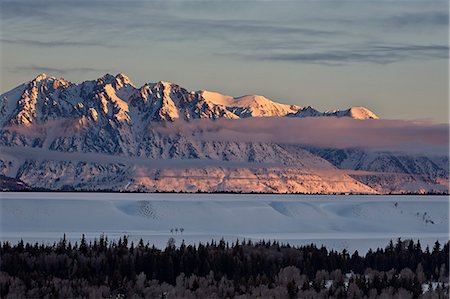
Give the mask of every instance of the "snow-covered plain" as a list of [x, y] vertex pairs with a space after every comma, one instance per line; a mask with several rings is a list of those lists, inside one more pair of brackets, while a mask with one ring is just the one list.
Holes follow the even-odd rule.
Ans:
[[[175, 237], [178, 246], [183, 239], [187, 243], [205, 242], [222, 238], [230, 242], [240, 239], [265, 240], [277, 240], [295, 245], [312, 243], [321, 244], [340, 250], [344, 248], [351, 251], [365, 252], [370, 248], [385, 246], [390, 239], [403, 238], [419, 239], [423, 246], [430, 245], [436, 241], [445, 242], [449, 240], [449, 198], [444, 196], [338, 196], [198, 194], [131, 194], [109, 193], [13, 193], [5, 192], [0, 194], [0, 239], [15, 242], [19, 240], [52, 242], [57, 240], [65, 233], [70, 240], [78, 240], [84, 233], [88, 239], [98, 238], [102, 234], [106, 234], [110, 240], [127, 234], [132, 242], [141, 238], [160, 247], [164, 247], [169, 237]], [[183, 233], [175, 232], [176, 228], [184, 228]]]

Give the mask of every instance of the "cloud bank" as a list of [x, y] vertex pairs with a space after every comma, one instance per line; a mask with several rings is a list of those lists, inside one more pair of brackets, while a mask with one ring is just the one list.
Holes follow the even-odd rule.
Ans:
[[345, 149], [350, 148], [383, 151], [403, 152], [413, 154], [436, 155], [448, 155], [449, 145], [449, 124], [436, 124], [426, 121], [382, 120], [360, 120], [341, 118], [324, 117], [312, 118], [272, 118], [251, 118], [235, 120], [196, 120], [188, 123], [180, 121], [153, 126], [152, 129], [163, 134], [178, 134], [204, 141], [264, 142], [283, 144], [293, 144], [311, 147]]
[[0, 155], [10, 156], [21, 159], [33, 157], [34, 160], [43, 161], [47, 160], [56, 161], [70, 161], [75, 162], [117, 164], [143, 166], [147, 169], [178, 169], [197, 168], [216, 167], [239, 168], [253, 168], [282, 166], [280, 164], [274, 163], [266, 163], [239, 161], [226, 161], [206, 159], [156, 159], [144, 157], [135, 157], [121, 156], [99, 153], [67, 152], [63, 152], [55, 151], [43, 148], [17, 146], [7, 147], [0, 147]]
[[358, 45], [344, 49], [316, 51], [317, 52], [287, 52], [267, 54], [259, 53], [247, 57], [263, 60], [299, 62], [319, 64], [330, 65], [341, 65], [356, 62], [383, 64], [388, 64], [400, 61], [414, 59], [422, 60], [427, 59], [447, 59], [449, 48], [447, 45], [410, 45]]

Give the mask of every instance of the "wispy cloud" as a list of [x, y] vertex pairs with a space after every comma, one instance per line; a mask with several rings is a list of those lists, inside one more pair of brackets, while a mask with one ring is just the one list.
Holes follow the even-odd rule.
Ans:
[[395, 26], [405, 27], [406, 26], [410, 26], [414, 27], [427, 25], [432, 26], [448, 26], [449, 22], [449, 16], [448, 11], [424, 11], [426, 12], [407, 13], [395, 15], [387, 19], [389, 23]]
[[[152, 42], [172, 42], [180, 45], [194, 41], [202, 42], [201, 46], [204, 50], [234, 58], [311, 63], [329, 65], [343, 65], [351, 63], [366, 63], [385, 64], [414, 59], [448, 59], [448, 46], [440, 44], [415, 44], [407, 43], [389, 44], [381, 39], [380, 43], [385, 45], [367, 44], [364, 35], [389, 25], [391, 29], [409, 27], [413, 30], [428, 25], [441, 27], [448, 24], [448, 12], [433, 10], [400, 13], [395, 11], [377, 15], [354, 15], [349, 19], [349, 13], [342, 13], [348, 5], [334, 5], [340, 13], [326, 12], [322, 15], [309, 16], [300, 9], [311, 7], [285, 2], [286, 9], [299, 10], [299, 17], [294, 21], [284, 22], [283, 20], [261, 19], [251, 15], [248, 9], [256, 6], [236, 1], [226, 3], [203, 1], [146, 2], [135, 1], [124, 3], [117, 1], [92, 1], [47, 1], [43, 2], [25, 1], [2, 1], [4, 23], [5, 33], [1, 43], [38, 47], [127, 47], [134, 44], [136, 40], [150, 47]], [[221, 10], [229, 12], [232, 7], [246, 11], [251, 17], [246, 18], [238, 13], [233, 17], [217, 12]], [[42, 38], [43, 30], [52, 32], [53, 39]], [[270, 2], [262, 2], [262, 11], [267, 12]], [[359, 29], [362, 25], [371, 28]], [[342, 45], [343, 38], [349, 41]], [[28, 22], [32, 22], [34, 26], [28, 26]], [[68, 40], [67, 36], [76, 37]]]
[[47, 41], [43, 40], [19, 39], [12, 39], [0, 38], [0, 42], [6, 44], [12, 44], [28, 46], [43, 47], [88, 47], [96, 46], [101, 47], [110, 47], [113, 46], [106, 43], [106, 42], [101, 40], [93, 41], [86, 41], [74, 40], [70, 41], [60, 40]]
[[358, 62], [366, 63], [387, 64], [408, 60], [417, 59], [447, 59], [449, 56], [449, 47], [446, 45], [370, 45], [344, 49], [328, 50], [321, 50], [313, 52], [300, 51], [296, 53], [291, 51], [268, 53], [258, 53], [247, 55], [244, 57], [262, 60], [283, 61], [311, 63], [329, 65], [341, 65]]
[[31, 66], [20, 66], [10, 69], [10, 71], [17, 72], [25, 72], [40, 73], [59, 74], [64, 75], [70, 73], [95, 73], [104, 72], [107, 70], [97, 68], [85, 67], [66, 67], [62, 68], [52, 67], [45, 67], [33, 65], [29, 65]]
[[281, 166], [276, 163], [266, 163], [239, 161], [228, 161], [205, 159], [157, 159], [137, 157], [130, 157], [104, 154], [100, 153], [65, 152], [60, 152], [42, 148], [30, 147], [15, 146], [11, 147], [0, 147], [1, 154], [20, 158], [29, 157], [33, 157], [37, 160], [64, 161], [96, 163], [117, 164], [132, 166], [143, 166], [147, 169], [176, 169], [199, 168], [214, 167], [237, 168], [255, 168]]
[[[171, 3], [155, 2], [144, 3], [140, 2], [125, 3], [113, 2], [105, 6], [102, 1], [84, 2], [57, 1], [46, 2], [44, 6], [38, 2], [20, 1], [3, 1], [4, 27], [8, 29], [0, 41], [6, 44], [35, 47], [108, 47], [126, 48], [136, 44], [137, 39], [141, 46], [151, 48], [153, 43], [169, 42], [179, 45], [196, 41], [200, 43], [203, 50], [213, 52], [212, 48], [243, 50], [261, 49], [266, 46], [298, 49], [299, 44], [306, 44], [310, 46], [316, 43], [317, 39], [334, 37], [343, 33], [333, 28], [319, 28], [305, 24], [287, 23], [282, 21], [264, 20], [239, 16], [230, 17], [230, 15], [218, 17], [216, 13], [209, 16], [209, 11], [214, 11], [219, 6], [224, 7], [246, 5], [234, 1], [228, 5], [218, 3], [185, 3], [176, 1]], [[178, 9], [186, 8], [200, 11], [194, 15], [178, 13]], [[230, 51], [226, 51], [229, 57], [236, 56]], [[43, 35], [43, 31], [52, 33]]]

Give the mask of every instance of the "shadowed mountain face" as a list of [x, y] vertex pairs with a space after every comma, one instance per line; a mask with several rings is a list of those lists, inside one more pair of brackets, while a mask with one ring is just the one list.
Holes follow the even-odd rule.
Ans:
[[3, 175], [0, 175], [0, 189], [2, 192], [13, 191], [27, 191], [31, 190], [31, 188], [21, 181], [13, 178], [7, 177]]
[[[179, 126], [203, 119], [207, 121], [248, 119], [264, 117], [264, 121], [281, 118], [354, 119], [364, 122], [377, 122], [378, 117], [365, 107], [354, 107], [344, 110], [320, 112], [311, 107], [301, 107], [276, 103], [262, 96], [251, 95], [236, 98], [207, 91], [191, 92], [178, 85], [167, 82], [149, 83], [137, 88], [124, 74], [106, 75], [99, 79], [76, 84], [43, 74], [0, 96], [0, 146], [0, 174], [19, 179], [31, 186], [55, 189], [70, 188], [81, 190], [110, 189], [120, 191], [189, 191], [285, 192], [320, 193], [350, 192], [361, 193], [414, 192], [448, 192], [448, 156], [398, 155], [388, 151], [377, 151], [319, 148], [297, 144], [294, 137], [288, 145], [263, 138], [233, 139], [203, 139], [198, 137], [205, 127], [190, 132], [162, 130], [176, 120]], [[264, 137], [265, 131], [263, 127], [256, 135]]]

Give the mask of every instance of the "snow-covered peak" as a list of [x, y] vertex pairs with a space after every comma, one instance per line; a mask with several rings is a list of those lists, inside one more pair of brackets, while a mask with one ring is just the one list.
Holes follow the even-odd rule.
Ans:
[[205, 90], [201, 90], [197, 92], [206, 100], [214, 104], [219, 105], [228, 106], [232, 106], [235, 104], [235, 100], [233, 97], [225, 95], [215, 92]]
[[113, 83], [116, 79], [116, 77], [108, 73], [107, 73], [101, 77], [97, 79], [97, 81], [101, 81], [107, 84], [109, 84]]
[[379, 117], [374, 113], [368, 109], [364, 107], [359, 106], [357, 107], [352, 107], [349, 109], [349, 113], [352, 118], [357, 119], [379, 119]]
[[118, 90], [124, 87], [127, 89], [132, 90], [136, 89], [136, 87], [132, 81], [130, 80], [128, 76], [127, 77], [124, 73], [120, 73], [115, 76], [115, 80], [113, 84], [112, 85]]
[[168, 92], [169, 92], [173, 89], [177, 89], [182, 88], [181, 86], [175, 83], [167, 81], [157, 81], [159, 82], [151, 83], [147, 83], [146, 85], [155, 90], [164, 90]]
[[115, 76], [108, 73], [105, 74], [105, 75], [98, 79], [97, 80], [97, 81], [102, 82], [106, 84], [110, 84], [115, 85], [119, 84], [121, 86], [127, 85], [128, 84], [133, 85], [133, 83], [131, 81], [125, 74], [121, 73], [120, 73]]
[[27, 83], [28, 86], [33, 87], [44, 89], [44, 91], [53, 91], [57, 89], [62, 86], [67, 86], [71, 84], [71, 83], [63, 78], [61, 78], [57, 79], [56, 77], [43, 73], [41, 73], [36, 77], [32, 80]]
[[128, 79], [130, 78], [123, 73], [121, 72], [118, 74], [117, 74], [115, 78], [119, 81], [123, 83], [124, 84], [129, 84], [134, 85], [130, 79]]
[[246, 95], [242, 96], [235, 98], [236, 102], [243, 106], [252, 105], [262, 105], [270, 103], [274, 103], [272, 101], [263, 96], [259, 95]]
[[324, 116], [324, 113], [321, 112], [317, 110], [310, 106], [308, 106], [300, 109], [294, 114], [288, 116], [299, 117], [315, 117]]
[[149, 82], [144, 84], [139, 90], [146, 90], [144, 89], [151, 91], [151, 93], [159, 93], [168, 95], [175, 90], [178, 90], [182, 88], [182, 87], [174, 83], [166, 81], [160, 81], [156, 82]]
[[374, 113], [368, 109], [364, 107], [360, 106], [356, 106], [345, 110], [336, 110], [328, 111], [324, 112], [325, 116], [344, 117], [350, 117], [354, 119], [358, 119], [362, 120], [367, 119], [379, 119], [379, 117]]
[[123, 100], [127, 101], [129, 98], [137, 89], [130, 79], [124, 74], [120, 73], [115, 76], [108, 73], [96, 80], [96, 84], [98, 89], [104, 89], [108, 85], [112, 87], [117, 96]]
[[43, 73], [39, 74], [35, 79], [31, 80], [35, 82], [40, 82], [47, 79], [55, 79], [55, 77], [50, 76], [45, 73]]
[[179, 85], [172, 82], [160, 80], [160, 81], [157, 82], [157, 84], [164, 86], [165, 86], [169, 87], [173, 85], [177, 85], [177, 86]]
[[263, 116], [267, 117], [272, 116], [285, 116], [291, 113], [294, 113], [300, 108], [294, 105], [289, 105], [277, 103], [261, 95], [247, 95], [235, 98], [215, 92], [204, 90], [197, 92], [207, 101], [213, 104], [218, 105], [226, 106], [228, 110], [232, 112], [239, 117], [259, 117]]
[[245, 117], [262, 117], [281, 116], [285, 116], [291, 113], [295, 113], [298, 109], [298, 107], [294, 105], [289, 105], [277, 103], [263, 96], [257, 95], [248, 95], [236, 98], [235, 99], [235, 106], [244, 109], [242, 116]]

